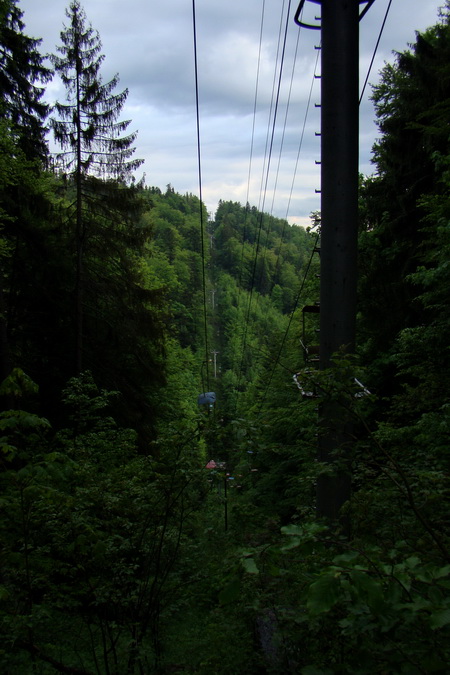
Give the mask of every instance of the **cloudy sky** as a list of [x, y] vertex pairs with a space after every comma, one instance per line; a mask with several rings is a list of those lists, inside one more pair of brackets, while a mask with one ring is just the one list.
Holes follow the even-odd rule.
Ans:
[[[219, 199], [247, 202], [293, 223], [308, 225], [310, 213], [319, 208], [320, 175], [315, 161], [320, 158], [320, 112], [316, 106], [320, 101], [320, 65], [317, 61], [319, 32], [297, 28], [293, 19], [299, 0], [291, 0], [287, 35], [273, 139], [271, 144], [275, 99], [278, 89], [282, 44], [290, 0], [195, 0], [202, 185], [203, 200], [213, 215]], [[104, 82], [118, 72], [121, 80], [117, 92], [128, 87], [129, 95], [121, 119], [132, 119], [129, 131], [138, 130], [135, 157], [146, 159], [137, 178], [145, 172], [146, 184], [164, 188], [170, 182], [177, 192], [199, 194], [192, 0], [81, 0], [88, 20], [99, 33], [105, 58], [101, 71]], [[436, 23], [442, 0], [376, 0], [360, 24], [360, 82], [364, 83], [387, 8], [390, 3], [390, 9], [368, 82], [376, 82], [380, 68], [415, 40], [415, 33]], [[42, 53], [55, 52], [66, 17], [64, 12], [70, 0], [18, 0], [28, 35], [42, 39]], [[368, 85], [360, 109], [360, 170], [365, 174], [374, 173], [369, 154], [377, 132]], [[64, 92], [56, 78], [47, 88], [49, 101], [64, 100]], [[305, 6], [314, 13], [321, 8], [308, 0]], [[268, 161], [267, 148], [271, 145], [272, 152]]]

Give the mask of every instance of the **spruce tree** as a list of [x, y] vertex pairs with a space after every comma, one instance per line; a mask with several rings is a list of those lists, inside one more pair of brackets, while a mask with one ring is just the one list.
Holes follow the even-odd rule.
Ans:
[[16, 0], [0, 0], [0, 77], [1, 113], [9, 122], [16, 136], [19, 148], [24, 152], [27, 159], [47, 156], [45, 129], [43, 124], [48, 112], [48, 106], [41, 100], [45, 89], [41, 86], [51, 78], [51, 71], [43, 65], [43, 57], [37, 49], [41, 41], [27, 36], [24, 32], [23, 13], [17, 6]]
[[49, 108], [42, 100], [44, 91], [43, 84], [51, 78], [51, 71], [43, 66], [43, 58], [38, 50], [40, 41], [27, 36], [24, 32], [23, 12], [17, 7], [16, 0], [0, 0], [0, 242], [0, 380], [4, 379], [22, 357], [16, 345], [11, 344], [11, 338], [23, 333], [23, 328], [30, 314], [29, 305], [26, 318], [18, 308], [18, 297], [25, 297], [24, 289], [37, 281], [29, 282], [30, 264], [21, 266], [22, 257], [34, 247], [33, 262], [36, 258], [36, 242], [39, 238], [37, 222], [45, 208], [45, 200], [40, 189], [40, 172], [47, 155], [45, 120]]
[[[131, 159], [135, 149], [132, 145], [136, 137], [136, 132], [122, 137], [130, 121], [120, 121], [119, 117], [128, 94], [127, 89], [120, 93], [114, 93], [118, 80], [117, 73], [109, 82], [103, 83], [100, 70], [104, 57], [101, 53], [102, 46], [99, 35], [88, 22], [86, 15], [78, 0], [72, 0], [66, 12], [69, 23], [60, 34], [62, 44], [56, 48], [60, 55], [52, 55], [52, 62], [66, 89], [67, 99], [65, 103], [56, 102], [55, 109], [58, 116], [51, 119], [51, 126], [56, 140], [62, 150], [57, 159], [69, 178], [69, 184], [75, 188], [76, 283], [75, 294], [76, 333], [77, 337], [75, 365], [75, 372], [79, 373], [82, 368], [83, 340], [83, 297], [85, 288], [84, 269], [85, 247], [91, 220], [96, 211], [104, 218], [105, 204], [111, 201], [110, 190], [106, 189], [107, 181], [110, 187], [124, 186], [143, 160]], [[101, 188], [95, 178], [104, 179]]]
[[52, 55], [51, 60], [66, 89], [67, 99], [65, 103], [56, 102], [55, 110], [60, 119], [51, 118], [51, 125], [56, 139], [63, 151], [59, 158], [63, 161], [63, 165], [74, 177], [92, 175], [126, 181], [141, 164], [143, 160], [131, 159], [135, 149], [132, 145], [136, 138], [137, 132], [124, 136], [120, 136], [128, 128], [130, 121], [119, 121], [119, 117], [128, 95], [127, 89], [119, 93], [113, 93], [120, 79], [117, 73], [109, 82], [103, 83], [100, 70], [105, 57], [101, 52], [102, 45], [98, 31], [94, 30], [88, 20], [79, 0], [72, 0], [66, 13], [70, 23], [60, 34], [62, 44], [56, 48], [61, 56]]

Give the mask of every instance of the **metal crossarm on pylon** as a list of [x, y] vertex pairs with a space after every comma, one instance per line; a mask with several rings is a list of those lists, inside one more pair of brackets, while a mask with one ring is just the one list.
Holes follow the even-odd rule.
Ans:
[[[314, 24], [310, 24], [305, 22], [300, 18], [306, 1], [314, 3], [320, 5], [322, 0], [300, 0], [297, 10], [294, 16], [294, 21], [298, 26], [314, 30], [321, 30], [321, 23]], [[359, 5], [365, 5], [362, 9], [359, 15], [359, 20], [361, 20], [373, 4], [375, 0], [359, 0]], [[319, 21], [320, 21], [320, 17], [314, 17]]]

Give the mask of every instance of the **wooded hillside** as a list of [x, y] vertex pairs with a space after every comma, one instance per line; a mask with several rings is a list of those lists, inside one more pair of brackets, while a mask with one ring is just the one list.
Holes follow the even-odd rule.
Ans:
[[[71, 24], [55, 67], [64, 68], [70, 106], [87, 106], [77, 117], [62, 107], [52, 123], [60, 137], [61, 156], [50, 156], [44, 129], [49, 112], [41, 97], [50, 76], [36, 41], [25, 36], [17, 0], [3, 0], [1, 13], [0, 230], [1, 447], [0, 462], [0, 670], [8, 674], [139, 675], [154, 673], [333, 675], [448, 673], [450, 658], [449, 352], [450, 158], [448, 123], [450, 112], [450, 5], [437, 22], [385, 68], [373, 94], [380, 136], [373, 150], [376, 174], [361, 178], [357, 354], [337, 353], [331, 370], [319, 371], [314, 361], [320, 277], [320, 215], [312, 213], [310, 229], [299, 228], [249, 205], [223, 200], [210, 218], [197, 196], [132, 181], [134, 133], [121, 139], [120, 110], [127, 92], [114, 96], [117, 81], [101, 82], [98, 43], [77, 0], [67, 10]], [[351, 496], [335, 524], [316, 517], [316, 480], [336, 469], [351, 480]], [[337, 401], [348, 433], [336, 450], [334, 467], [317, 462], [317, 435], [323, 427], [322, 401]], [[73, 65], [70, 41], [79, 30], [83, 76]], [[204, 392], [215, 392], [216, 403], [198, 402]], [[80, 101], [72, 77], [86, 90]]]

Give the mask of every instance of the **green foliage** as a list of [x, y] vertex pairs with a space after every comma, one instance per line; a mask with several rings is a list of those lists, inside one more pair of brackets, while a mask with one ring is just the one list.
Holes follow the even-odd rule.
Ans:
[[[26, 462], [31, 457], [32, 449], [42, 437], [42, 433], [50, 427], [50, 423], [37, 415], [23, 410], [13, 409], [0, 412], [0, 451], [4, 457], [1, 458], [0, 463], [4, 468], [9, 469], [13, 460], [15, 465]], [[0, 395], [5, 400], [16, 402], [20, 399], [28, 399], [37, 395], [38, 387], [21, 369], [15, 368], [0, 385]]]
[[325, 651], [315, 657], [313, 663], [317, 667], [333, 664], [332, 673], [346, 672], [353, 673], [365, 672], [369, 663], [372, 672], [441, 672], [445, 672], [448, 659], [448, 577], [450, 570], [448, 565], [439, 567], [429, 563], [424, 563], [416, 556], [404, 558], [401, 551], [393, 549], [387, 555], [375, 547], [362, 551], [352, 550], [335, 556], [332, 564], [325, 567], [317, 574], [308, 588], [305, 603], [312, 624], [320, 625], [323, 632], [334, 631], [332, 647], [339, 643], [341, 652]]
[[[448, 40], [449, 28], [448, 7], [443, 10], [440, 23], [418, 36], [410, 50], [398, 54], [395, 65], [388, 65], [383, 69], [380, 84], [374, 88], [374, 101], [381, 134], [374, 148], [374, 157], [379, 176], [366, 180], [361, 191], [364, 210], [363, 233], [360, 246], [361, 284], [360, 300], [362, 337], [370, 337], [369, 358], [376, 360], [380, 351], [387, 352], [399, 331], [406, 327], [415, 327], [428, 320], [428, 313], [417, 300], [419, 278], [415, 273], [425, 265], [427, 269], [440, 248], [440, 242], [436, 241], [436, 228], [443, 225], [436, 220], [437, 211], [431, 216], [432, 204], [445, 204], [448, 184], [443, 163], [448, 155], [448, 137], [445, 120], [448, 107], [448, 87], [449, 77]], [[384, 323], [377, 327], [381, 315]], [[429, 224], [424, 231], [424, 222]]]
[[[448, 327], [449, 266], [448, 5], [439, 22], [384, 70], [374, 98], [381, 134], [374, 149], [378, 175], [361, 181], [359, 358], [338, 354], [327, 371], [306, 370], [299, 337], [314, 345], [316, 324], [297, 310], [318, 300], [313, 234], [248, 206], [221, 200], [213, 222], [196, 196], [124, 183], [128, 157], [106, 148], [120, 181], [85, 175], [66, 178], [41, 172], [37, 132], [31, 155], [21, 144], [20, 106], [28, 100], [36, 120], [40, 117], [38, 81], [46, 77], [35, 42], [23, 37], [14, 1], [1, 3], [7, 61], [22, 47], [21, 78], [12, 84], [18, 100], [6, 96], [0, 138], [4, 161], [0, 160], [2, 285], [0, 291], [0, 322], [3, 410], [0, 414], [0, 638], [0, 669], [8, 673], [63, 672], [116, 675], [156, 672], [329, 674], [446, 673], [450, 659], [450, 511], [448, 503], [449, 374]], [[112, 97], [117, 78], [104, 85], [99, 77], [100, 43], [77, 2], [72, 2], [57, 64], [73, 96], [70, 43], [76, 29], [82, 42], [83, 87], [92, 107], [105, 104], [110, 131], [121, 132], [117, 117], [127, 92]], [[316, 515], [317, 487], [343, 473], [351, 478], [351, 490], [341, 512], [343, 527], [327, 528]], [[342, 430], [324, 463], [317, 461], [317, 429], [324, 431], [324, 405]], [[74, 151], [72, 98], [54, 126], [67, 150]], [[73, 379], [76, 325], [81, 330], [84, 366]], [[199, 409], [197, 394], [212, 389], [218, 394], [215, 408]], [[76, 128], [89, 148], [91, 127]], [[226, 463], [213, 472], [204, 467], [210, 459]], [[82, 316], [74, 311], [75, 297], [82, 300]], [[294, 372], [303, 381], [303, 394], [292, 377]], [[201, 239], [200, 216], [207, 223]]]
[[10, 396], [17, 398], [27, 395], [35, 395], [38, 391], [38, 387], [20, 368], [14, 368], [8, 376], [0, 384], [0, 396]]
[[[38, 157], [44, 159], [48, 153], [45, 138], [44, 122], [49, 107], [41, 100], [45, 89], [41, 86], [51, 79], [51, 71], [43, 65], [44, 57], [39, 53], [38, 48], [41, 41], [27, 36], [24, 31], [23, 13], [17, 5], [17, 0], [0, 0], [0, 41], [1, 47], [0, 66], [2, 75], [1, 84], [1, 102], [2, 121], [7, 120], [14, 135], [17, 147], [29, 161]], [[6, 155], [10, 162], [15, 153]]]
[[224, 271], [235, 277], [246, 290], [254, 290], [261, 294], [270, 294], [276, 285], [280, 286], [283, 295], [282, 312], [292, 311], [294, 298], [292, 294], [298, 284], [298, 276], [305, 264], [311, 244], [310, 238], [303, 228], [289, 226], [287, 222], [259, 212], [255, 207], [243, 207], [238, 203], [220, 201], [215, 217], [214, 236], [217, 251], [216, 258], [217, 262]]
[[29, 415], [9, 415], [2, 431], [21, 444], [19, 458], [27, 458], [27, 463], [5, 470], [1, 476], [3, 520], [1, 529], [4, 582], [2, 593], [2, 643], [9, 646], [0, 656], [2, 667], [9, 671], [28, 652], [44, 662], [58, 663], [60, 668], [81, 667], [80, 657], [87, 672], [136, 672], [161, 659], [160, 623], [173, 604], [179, 579], [174, 570], [185, 538], [184, 531], [201, 498], [204, 488], [194, 441], [177, 431], [165, 439], [160, 438], [154, 460], [136, 455], [135, 434], [119, 427], [103, 413], [111, 397], [111, 393], [98, 390], [88, 373], [68, 384], [63, 398], [72, 410], [73, 427], [58, 434], [52, 442], [42, 436], [30, 442], [37, 429], [48, 424]]

